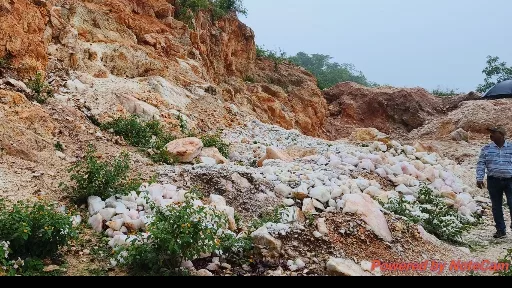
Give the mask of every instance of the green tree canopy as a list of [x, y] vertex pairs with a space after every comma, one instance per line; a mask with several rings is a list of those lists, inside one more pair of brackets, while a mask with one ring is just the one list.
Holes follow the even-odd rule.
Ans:
[[319, 88], [323, 90], [324, 89], [329, 88], [341, 82], [350, 81], [366, 86], [373, 87], [378, 85], [376, 83], [368, 81], [362, 72], [355, 69], [355, 65], [346, 63], [342, 64], [331, 62], [332, 58], [330, 55], [316, 54], [309, 55], [303, 52], [299, 52], [294, 56], [288, 58], [289, 61], [304, 68], [311, 73], [317, 78]]
[[502, 61], [501, 63], [499, 57], [487, 56], [487, 66], [482, 72], [486, 77], [484, 80], [484, 84], [479, 85], [477, 88], [477, 92], [484, 93], [490, 89], [496, 84], [506, 80], [512, 80], [512, 67], [508, 67], [506, 62]]

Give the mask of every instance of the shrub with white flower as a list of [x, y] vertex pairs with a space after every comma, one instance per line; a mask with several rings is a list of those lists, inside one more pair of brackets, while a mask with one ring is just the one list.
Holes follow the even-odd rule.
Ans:
[[433, 190], [424, 184], [419, 191], [418, 199], [416, 203], [410, 204], [402, 197], [390, 199], [389, 203], [382, 204], [383, 208], [397, 215], [403, 216], [412, 222], [423, 226], [426, 231], [443, 240], [455, 242], [460, 241], [462, 235], [471, 225], [475, 224], [474, 220], [461, 215], [455, 210], [447, 206], [447, 205], [440, 196], [434, 194]]
[[111, 264], [126, 266], [134, 271], [142, 271], [149, 273], [162, 274], [162, 270], [167, 271], [173, 271], [181, 266], [181, 262], [196, 259], [204, 255], [230, 253], [239, 253], [244, 252], [242, 248], [247, 246], [242, 239], [228, 229], [228, 219], [226, 213], [216, 210], [214, 206], [204, 205], [195, 205], [194, 201], [198, 200], [194, 193], [186, 193], [186, 200], [182, 203], [174, 203], [167, 206], [158, 206], [152, 202], [148, 202], [153, 212], [153, 220], [146, 225], [147, 233], [140, 234], [131, 241], [130, 245], [118, 246], [115, 250], [115, 257], [111, 260]]

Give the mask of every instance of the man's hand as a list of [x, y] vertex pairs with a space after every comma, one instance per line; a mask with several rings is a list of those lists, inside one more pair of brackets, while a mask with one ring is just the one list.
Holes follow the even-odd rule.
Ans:
[[478, 181], [477, 183], [477, 187], [480, 189], [484, 189], [485, 187], [485, 185], [483, 181]]

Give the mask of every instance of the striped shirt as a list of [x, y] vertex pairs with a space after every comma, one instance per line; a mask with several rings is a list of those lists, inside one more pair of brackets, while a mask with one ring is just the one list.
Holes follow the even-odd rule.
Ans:
[[491, 143], [483, 147], [477, 164], [477, 181], [483, 181], [487, 170], [487, 176], [502, 178], [512, 178], [512, 143], [507, 140], [501, 150], [495, 143]]

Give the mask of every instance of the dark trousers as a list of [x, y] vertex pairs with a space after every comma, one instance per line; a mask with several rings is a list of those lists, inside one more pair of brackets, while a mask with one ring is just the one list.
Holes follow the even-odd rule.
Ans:
[[495, 223], [497, 231], [506, 231], [506, 226], [504, 218], [503, 205], [503, 194], [507, 195], [506, 196], [507, 202], [512, 218], [512, 178], [508, 179], [501, 179], [493, 177], [488, 177], [488, 188], [492, 204], [492, 210]]

